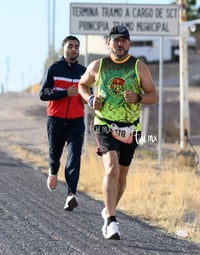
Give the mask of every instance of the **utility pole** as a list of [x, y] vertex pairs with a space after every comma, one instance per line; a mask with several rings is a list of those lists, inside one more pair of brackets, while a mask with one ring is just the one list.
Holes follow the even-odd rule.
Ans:
[[[180, 91], [180, 149], [183, 150], [187, 150], [188, 144], [188, 139], [190, 135], [190, 125], [189, 108], [188, 87], [188, 55], [187, 38], [189, 34], [189, 30], [186, 26], [181, 32], [179, 42], [179, 59]], [[187, 21], [186, 13], [187, 3], [186, 5], [186, 0], [179, 0], [180, 8], [180, 24]]]
[[7, 57], [6, 62], [6, 74], [5, 87], [5, 91], [8, 92], [9, 90], [9, 80], [10, 66], [10, 61], [9, 57]]
[[54, 59], [55, 51], [55, 11], [56, 7], [55, 4], [55, 0], [53, 0], [52, 7], [51, 9], [51, 0], [49, 0], [47, 0], [47, 9], [48, 13], [47, 18], [48, 16], [47, 24], [48, 22], [48, 54], [49, 54], [48, 58], [49, 62], [48, 65], [52, 63], [53, 63]]
[[55, 4], [55, 0], [53, 0], [52, 15], [52, 62], [54, 62], [55, 58], [55, 12], [56, 8]]

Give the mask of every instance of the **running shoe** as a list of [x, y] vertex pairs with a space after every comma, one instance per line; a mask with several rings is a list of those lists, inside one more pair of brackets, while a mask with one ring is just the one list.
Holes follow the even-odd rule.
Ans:
[[50, 192], [51, 191], [52, 193], [52, 191], [56, 191], [57, 183], [57, 175], [50, 175], [50, 173], [47, 179], [47, 186]]
[[104, 237], [105, 237], [107, 233], [108, 219], [106, 213], [106, 208], [104, 207], [101, 212], [101, 215], [104, 221], [104, 224], [102, 228], [102, 232]]
[[105, 236], [103, 236], [107, 239], [121, 240], [120, 239], [120, 233], [119, 229], [118, 224], [117, 222], [111, 222], [107, 227], [107, 232]]
[[78, 206], [78, 201], [75, 195], [73, 193], [72, 195], [68, 195], [65, 203], [64, 210], [72, 211], [74, 208]]

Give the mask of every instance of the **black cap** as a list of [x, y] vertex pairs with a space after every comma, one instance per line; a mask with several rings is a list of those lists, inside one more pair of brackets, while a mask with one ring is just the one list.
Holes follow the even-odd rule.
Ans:
[[111, 39], [115, 39], [122, 36], [128, 39], [129, 41], [130, 39], [129, 32], [127, 28], [124, 26], [117, 25], [119, 26], [114, 26], [111, 30], [109, 34], [109, 38]]

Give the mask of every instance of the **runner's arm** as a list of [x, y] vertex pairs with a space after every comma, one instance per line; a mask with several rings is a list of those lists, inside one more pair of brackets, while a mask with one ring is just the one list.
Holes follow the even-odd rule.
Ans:
[[138, 71], [141, 84], [142, 88], [144, 93], [143, 92], [141, 103], [144, 104], [154, 104], [157, 102], [158, 98], [155, 85], [150, 71], [147, 65], [141, 61], [139, 61], [138, 66]]
[[79, 82], [78, 89], [80, 94], [85, 101], [88, 102], [88, 100], [91, 95], [91, 90], [92, 86], [95, 82], [97, 77], [99, 62], [99, 60], [98, 60], [91, 62], [88, 66], [85, 73], [82, 76]]

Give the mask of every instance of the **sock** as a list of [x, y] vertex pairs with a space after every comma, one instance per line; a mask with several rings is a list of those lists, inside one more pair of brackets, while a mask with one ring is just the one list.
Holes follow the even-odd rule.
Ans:
[[112, 222], [116, 222], [117, 221], [115, 216], [111, 216], [109, 217], [108, 218], [108, 225]]

